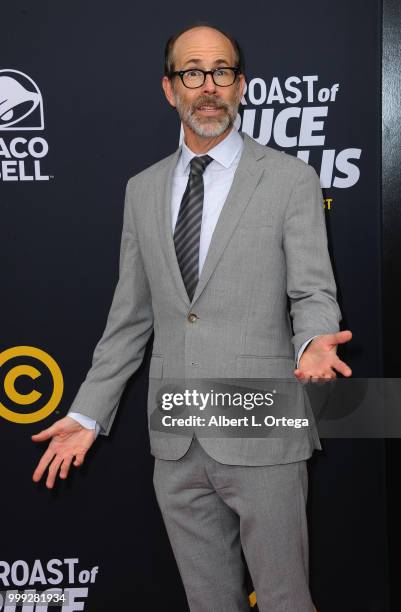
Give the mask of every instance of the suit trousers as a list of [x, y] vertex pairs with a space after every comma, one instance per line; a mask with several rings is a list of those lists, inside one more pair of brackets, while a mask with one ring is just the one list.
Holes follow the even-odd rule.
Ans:
[[203, 450], [200, 440], [194, 437], [186, 454], [178, 460], [155, 459], [153, 482], [157, 499], [183, 583], [191, 612], [249, 612], [250, 608], [245, 582], [245, 569], [241, 553], [242, 549], [256, 593], [259, 612], [312, 612], [313, 606], [308, 585], [308, 537], [306, 515], [308, 479], [306, 461], [262, 466], [250, 466], [223, 464], [216, 461]]

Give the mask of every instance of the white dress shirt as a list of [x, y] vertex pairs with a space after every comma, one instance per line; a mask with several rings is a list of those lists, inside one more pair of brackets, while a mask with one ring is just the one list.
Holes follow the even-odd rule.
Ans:
[[[204, 186], [204, 199], [199, 248], [199, 274], [201, 273], [216, 224], [232, 184], [245, 142], [234, 127], [226, 138], [206, 153], [214, 160], [208, 164], [203, 174]], [[187, 185], [190, 169], [190, 160], [198, 154], [190, 150], [183, 140], [181, 153], [173, 175], [171, 203], [172, 221], [172, 231], [174, 231], [182, 198]], [[102, 428], [94, 419], [77, 412], [71, 412], [67, 414], [88, 429], [96, 429], [96, 437]], [[304, 343], [298, 352], [297, 365], [301, 356], [307, 345], [313, 338]]]

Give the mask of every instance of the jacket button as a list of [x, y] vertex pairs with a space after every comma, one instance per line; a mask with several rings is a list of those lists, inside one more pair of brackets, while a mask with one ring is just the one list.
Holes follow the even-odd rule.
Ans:
[[194, 323], [198, 320], [198, 316], [194, 313], [189, 313], [187, 319], [190, 323]]

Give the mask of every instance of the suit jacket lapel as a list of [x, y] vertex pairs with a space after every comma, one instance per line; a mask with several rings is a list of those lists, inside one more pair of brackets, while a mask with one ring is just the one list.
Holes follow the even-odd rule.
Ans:
[[190, 302], [182, 277], [176, 256], [172, 228], [172, 212], [171, 205], [172, 183], [174, 171], [181, 151], [181, 147], [179, 147], [176, 152], [169, 157], [159, 175], [156, 186], [157, 208], [160, 242], [163, 251], [179, 296], [185, 303], [189, 308]]

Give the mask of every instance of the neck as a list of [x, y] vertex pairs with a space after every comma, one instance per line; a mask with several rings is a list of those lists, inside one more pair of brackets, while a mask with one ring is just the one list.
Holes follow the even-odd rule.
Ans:
[[185, 124], [183, 125], [184, 135], [184, 141], [190, 150], [197, 154], [204, 154], [225, 139], [232, 130], [232, 126], [229, 126], [221, 135], [214, 137], [202, 137], [198, 135], [185, 125]]

